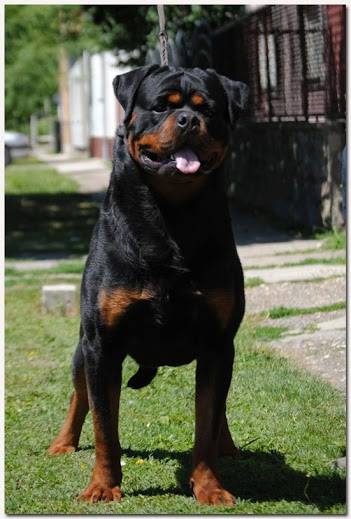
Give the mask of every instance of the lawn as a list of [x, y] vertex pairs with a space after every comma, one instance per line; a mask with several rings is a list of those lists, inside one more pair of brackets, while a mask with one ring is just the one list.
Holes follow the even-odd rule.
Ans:
[[5, 184], [5, 188], [6, 194], [17, 195], [15, 194], [55, 193], [60, 192], [69, 193], [73, 193], [77, 192], [78, 185], [75, 181], [68, 177], [57, 173], [54, 169], [32, 157], [21, 159], [16, 159], [13, 163], [6, 167]]
[[11, 258], [56, 257], [72, 257], [87, 253], [93, 227], [96, 221], [100, 204], [92, 199], [90, 195], [78, 193], [78, 187], [75, 181], [63, 175], [58, 174], [55, 170], [32, 158], [14, 161], [10, 166], [6, 167], [5, 184], [6, 191], [5, 202], [6, 236], [5, 250], [7, 259]]
[[[228, 399], [228, 420], [236, 443], [242, 450], [240, 458], [222, 460], [219, 467], [224, 485], [237, 496], [237, 506], [228, 509], [200, 506], [191, 497], [188, 483], [193, 439], [194, 364], [181, 368], [162, 368], [150, 386], [138, 391], [126, 387], [126, 382], [137, 366], [130, 359], [125, 362], [121, 403], [121, 437], [125, 497], [121, 503], [91, 505], [74, 500], [88, 482], [94, 462], [94, 442], [90, 415], [83, 429], [79, 452], [61, 457], [48, 457], [46, 450], [59, 428], [65, 415], [71, 390], [70, 361], [78, 335], [79, 318], [45, 315], [41, 307], [41, 286], [46, 283], [79, 283], [92, 228], [96, 220], [99, 204], [89, 196], [76, 193], [76, 187], [46, 166], [29, 159], [16, 162], [6, 169], [6, 260], [43, 256], [67, 258], [54, 268], [33, 272], [20, 272], [8, 261], [6, 272], [6, 421], [5, 425], [6, 457], [6, 514], [199, 514], [345, 514], [345, 473], [333, 467], [333, 460], [345, 454], [345, 403], [342, 395], [327, 384], [294, 368], [289, 362], [266, 350], [264, 344], [285, 332], [284, 328], [264, 326], [264, 315], [245, 320], [237, 338], [234, 376]], [[263, 281], [256, 277], [251, 286]]]
[[[31, 283], [24, 283], [23, 276], [10, 271], [12, 282], [7, 288], [6, 303], [6, 513], [11, 514], [214, 514], [335, 514], [345, 514], [345, 474], [332, 467], [333, 459], [345, 455], [345, 405], [341, 395], [325, 383], [294, 368], [288, 361], [268, 352], [263, 346], [266, 336], [279, 335], [281, 330], [260, 330], [260, 317], [246, 321], [239, 333], [233, 383], [229, 394], [228, 409], [229, 421], [236, 444], [242, 448], [241, 457], [235, 460], [225, 459], [220, 463], [223, 484], [237, 496], [236, 508], [212, 508], [198, 505], [190, 495], [188, 483], [193, 435], [194, 364], [181, 368], [162, 368], [150, 386], [138, 391], [124, 387], [135, 368], [134, 361], [125, 362], [121, 406], [121, 440], [123, 451], [124, 473], [123, 488], [125, 496], [121, 504], [116, 503], [91, 505], [76, 501], [75, 496], [87, 485], [94, 462], [92, 423], [89, 415], [83, 430], [79, 452], [61, 457], [48, 458], [46, 450], [59, 428], [65, 415], [70, 393], [70, 361], [78, 333], [79, 318], [66, 318], [47, 315], [42, 312], [40, 300], [40, 286], [47, 281], [49, 274], [43, 272], [41, 277], [33, 275]], [[61, 282], [63, 274], [52, 272], [50, 282]], [[71, 282], [80, 283], [73, 271]], [[31, 273], [26, 273], [26, 280], [30, 279]]]

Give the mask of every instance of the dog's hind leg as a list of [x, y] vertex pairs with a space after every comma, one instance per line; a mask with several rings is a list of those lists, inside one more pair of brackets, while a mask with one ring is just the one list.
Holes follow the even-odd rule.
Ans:
[[157, 374], [157, 368], [150, 367], [140, 366], [138, 370], [128, 381], [127, 386], [135, 389], [139, 389], [149, 384]]
[[64, 423], [58, 435], [54, 440], [48, 450], [49, 455], [56, 455], [71, 452], [77, 450], [81, 431], [85, 418], [89, 410], [89, 406], [83, 354], [80, 341], [76, 350], [73, 360], [72, 370], [74, 390], [72, 395], [69, 409]]

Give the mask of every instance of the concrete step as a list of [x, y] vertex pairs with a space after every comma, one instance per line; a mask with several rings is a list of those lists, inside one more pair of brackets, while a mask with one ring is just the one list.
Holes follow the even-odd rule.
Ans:
[[299, 240], [292, 239], [294, 240], [289, 240], [273, 242], [259, 243], [252, 243], [244, 245], [239, 245], [238, 248], [239, 256], [248, 258], [253, 257], [270, 256], [278, 254], [285, 254], [296, 253], [306, 251], [316, 251], [320, 250], [323, 244], [322, 240], [309, 239]]
[[322, 278], [329, 278], [335, 276], [345, 276], [346, 272], [346, 266], [342, 265], [302, 265], [304, 266], [288, 267], [281, 267], [265, 269], [250, 269], [245, 271], [245, 279], [256, 278], [260, 278], [266, 283], [275, 283], [297, 281], [310, 280]]
[[284, 265], [290, 263], [298, 263], [308, 259], [323, 260], [339, 258], [345, 258], [345, 251], [341, 250], [333, 251], [319, 251], [318, 248], [315, 252], [279, 255], [268, 255], [254, 256], [242, 254], [240, 257], [244, 269], [247, 268], [262, 267], [274, 265], [275, 266]]
[[306, 308], [320, 306], [325, 306], [346, 300], [346, 281], [345, 277], [337, 277], [317, 282], [302, 282], [297, 283], [285, 282], [262, 285], [246, 289], [246, 312], [250, 314], [257, 313], [281, 306], [288, 307]]
[[300, 367], [319, 376], [330, 383], [342, 392], [346, 393], [346, 328], [337, 328], [341, 323], [334, 323], [335, 328], [318, 330], [313, 333], [307, 333], [299, 335], [290, 336], [286, 336], [281, 339], [270, 344], [270, 348], [287, 358], [292, 359]]
[[318, 312], [314, 313], [287, 317], [283, 317], [278, 319], [273, 319], [269, 318], [265, 319], [263, 325], [268, 326], [288, 328], [290, 333], [304, 333], [308, 331], [314, 331], [325, 328], [337, 328], [346, 329], [346, 314], [345, 309], [328, 312]]

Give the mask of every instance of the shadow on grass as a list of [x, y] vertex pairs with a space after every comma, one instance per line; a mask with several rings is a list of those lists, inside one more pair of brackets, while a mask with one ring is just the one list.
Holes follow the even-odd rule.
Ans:
[[[342, 475], [336, 472], [332, 475], [322, 476], [308, 476], [304, 473], [294, 469], [286, 464], [284, 455], [276, 451], [266, 452], [243, 450], [238, 458], [234, 459], [228, 458], [222, 458], [219, 463], [219, 471], [223, 485], [236, 496], [246, 500], [255, 501], [297, 501], [315, 505], [321, 510], [336, 504], [344, 504], [346, 500], [346, 482]], [[133, 492], [129, 495], [145, 495], [149, 496], [166, 494], [183, 495], [191, 495], [189, 484], [189, 477], [191, 469], [191, 452], [174, 452], [157, 449], [149, 450], [122, 449], [122, 455], [129, 457], [138, 457], [145, 459], [151, 456], [155, 459], [164, 460], [168, 458], [177, 460], [179, 464], [176, 474], [178, 482], [178, 487], [173, 486], [166, 489], [153, 487], [140, 491]]]
[[[40, 194], [6, 195], [5, 200], [6, 236], [6, 258], [35, 258], [39, 259], [52, 258], [67, 258], [74, 255], [87, 254], [92, 231], [98, 216], [99, 209], [104, 193], [85, 194], [66, 193]], [[231, 203], [230, 209], [238, 245], [250, 243], [260, 243], [270, 241], [277, 242], [294, 238], [285, 231], [279, 230], [271, 225], [263, 224], [261, 218], [234, 208]]]
[[92, 231], [97, 219], [101, 200], [99, 195], [56, 193], [52, 194], [5, 195], [6, 238], [5, 249], [7, 258], [63, 258], [87, 253]]

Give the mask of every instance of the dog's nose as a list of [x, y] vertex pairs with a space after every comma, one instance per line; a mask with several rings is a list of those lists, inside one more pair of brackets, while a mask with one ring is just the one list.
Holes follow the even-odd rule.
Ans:
[[199, 118], [195, 115], [187, 112], [182, 112], [178, 115], [177, 120], [177, 124], [181, 129], [186, 130], [184, 129], [189, 129], [193, 130], [199, 126], [200, 122]]

